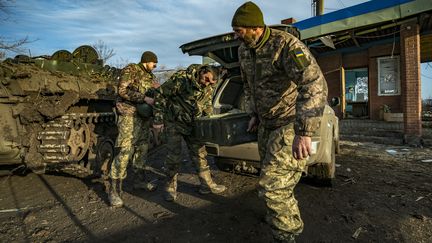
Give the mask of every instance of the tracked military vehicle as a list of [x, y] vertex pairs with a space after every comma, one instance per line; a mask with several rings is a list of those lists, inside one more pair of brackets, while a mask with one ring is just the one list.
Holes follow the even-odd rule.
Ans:
[[43, 173], [48, 168], [74, 169], [97, 173], [106, 168], [107, 164], [112, 160], [114, 153], [113, 145], [117, 134], [114, 106], [117, 92], [119, 70], [108, 66], [103, 66], [96, 51], [91, 46], [80, 46], [71, 53], [66, 50], [60, 50], [49, 56], [30, 57], [18, 54], [14, 59], [8, 59], [0, 63], [0, 164], [22, 164], [38, 173]]

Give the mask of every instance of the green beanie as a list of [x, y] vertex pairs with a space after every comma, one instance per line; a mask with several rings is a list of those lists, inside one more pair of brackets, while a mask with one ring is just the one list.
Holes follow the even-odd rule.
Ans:
[[158, 61], [156, 54], [150, 51], [146, 51], [142, 54], [141, 59], [141, 63], [145, 63], [152, 62], [157, 63]]
[[257, 5], [250, 1], [249, 1], [240, 6], [236, 11], [233, 17], [231, 26], [234, 27], [234, 26], [241, 27], [263, 27], [265, 26], [264, 22], [263, 15], [260, 9]]

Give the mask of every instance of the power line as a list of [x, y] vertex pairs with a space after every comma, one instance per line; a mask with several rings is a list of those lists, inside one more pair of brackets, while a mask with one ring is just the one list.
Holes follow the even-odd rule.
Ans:
[[338, 0], [338, 1], [342, 6], [344, 9], [346, 7], [341, 0]]

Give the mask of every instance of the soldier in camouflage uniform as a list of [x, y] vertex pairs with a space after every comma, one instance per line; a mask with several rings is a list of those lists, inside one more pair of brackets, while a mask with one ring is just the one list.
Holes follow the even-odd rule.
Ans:
[[156, 185], [146, 181], [145, 170], [147, 149], [148, 150], [150, 122], [148, 117], [138, 116], [137, 107], [145, 104], [149, 107], [154, 104], [154, 91], [158, 86], [152, 71], [156, 66], [157, 61], [157, 57], [153, 52], [147, 51], [142, 54], [141, 61], [139, 64], [130, 64], [122, 70], [121, 77], [118, 90], [119, 98], [116, 104], [118, 115], [118, 124], [119, 134], [117, 138], [115, 146], [118, 153], [113, 162], [110, 173], [111, 181], [111, 186], [109, 194], [109, 200], [111, 205], [117, 207], [121, 207], [123, 202], [120, 196], [122, 182], [126, 177], [126, 171], [129, 161], [132, 160], [132, 166], [134, 174], [134, 188], [152, 190], [156, 189]]
[[156, 129], [164, 128], [167, 139], [167, 145], [168, 153], [165, 162], [167, 181], [165, 188], [165, 200], [170, 201], [176, 200], [177, 182], [177, 176], [180, 168], [182, 145], [182, 137], [187, 145], [191, 159], [197, 169], [201, 185], [199, 191], [202, 194], [215, 193], [222, 193], [226, 188], [213, 182], [208, 164], [206, 158], [207, 153], [203, 144], [200, 144], [191, 137], [192, 128], [194, 119], [199, 117], [212, 115], [212, 85], [215, 84], [218, 74], [218, 70], [210, 66], [193, 64], [185, 70], [181, 70], [172, 75], [172, 77], [158, 88], [155, 98], [153, 127]]
[[264, 198], [267, 208], [267, 220], [271, 227], [275, 242], [295, 242], [295, 236], [301, 233], [303, 229], [303, 224], [294, 194], [294, 189], [306, 167], [306, 159], [311, 152], [311, 136], [319, 127], [325, 104], [327, 103], [327, 85], [319, 66], [307, 47], [293, 35], [282, 31], [271, 29], [265, 26], [262, 13], [258, 6], [251, 2], [247, 2], [238, 8], [232, 19], [232, 26], [236, 36], [242, 43], [239, 48], [238, 52], [242, 77], [244, 81], [244, 88], [246, 103], [246, 108], [251, 117], [248, 130], [253, 131], [258, 129], [258, 145], [261, 159], [262, 167], [259, 183], [260, 196]]

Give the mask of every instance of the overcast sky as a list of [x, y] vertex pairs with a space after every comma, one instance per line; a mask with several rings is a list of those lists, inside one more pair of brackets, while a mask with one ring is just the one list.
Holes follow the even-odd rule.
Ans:
[[[156, 53], [159, 59], [159, 66], [163, 65], [167, 68], [172, 68], [200, 62], [200, 57], [190, 57], [182, 53], [178, 46], [197, 39], [231, 31], [231, 18], [237, 8], [246, 1], [242, 0], [144, 0], [138, 1], [126, 0], [13, 0], [6, 1], [8, 13], [0, 12], [1, 18], [1, 36], [17, 39], [27, 36], [34, 41], [26, 46], [32, 56], [49, 55], [60, 49], [65, 49], [71, 52], [77, 47], [84, 44], [91, 45], [101, 40], [117, 54], [107, 62], [114, 65], [123, 64], [130, 62], [138, 62], [143, 51], [150, 50]], [[298, 21], [311, 17], [311, 0], [255, 0], [254, 2], [262, 9], [266, 24], [278, 24], [282, 19], [293, 17]], [[365, 0], [325, 0], [325, 12], [329, 12], [365, 2]], [[424, 98], [432, 96], [432, 67], [423, 66], [422, 71], [423, 86], [422, 93]]]

